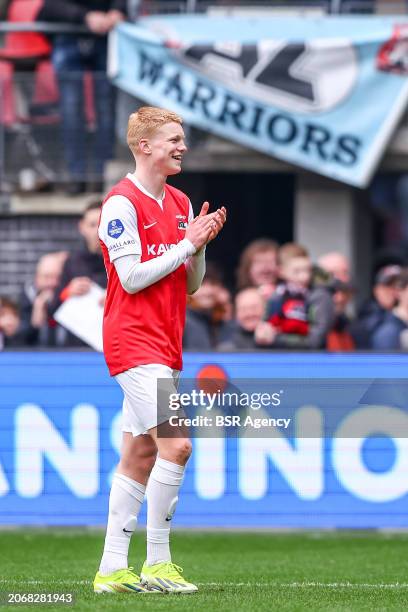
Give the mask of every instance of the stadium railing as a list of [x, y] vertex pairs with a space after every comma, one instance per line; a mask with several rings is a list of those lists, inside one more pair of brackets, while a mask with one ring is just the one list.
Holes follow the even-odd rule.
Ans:
[[[25, 71], [12, 60], [6, 61], [4, 57], [0, 57], [0, 142], [0, 196], [17, 190], [27, 191], [48, 185], [56, 186], [63, 181], [63, 159], [58, 132], [60, 121], [58, 105], [58, 88], [50, 66], [42, 67], [42, 71]], [[342, 14], [372, 11], [381, 5], [381, 1], [353, 0], [290, 0], [286, 1], [258, 0], [251, 2], [242, 0], [210, 2], [206, 0], [152, 0], [148, 1], [128, 0], [133, 18], [138, 15], [235, 10], [243, 9], [276, 11], [287, 10], [299, 11], [320, 10], [324, 13]], [[46, 34], [52, 39], [53, 35], [61, 33], [77, 35], [88, 31], [84, 26], [40, 22], [30, 23], [16, 23], [0, 22], [0, 52], [9, 33], [39, 32]], [[92, 104], [89, 97], [86, 110], [89, 140], [91, 140], [94, 127]], [[399, 11], [408, 4], [403, 0], [397, 1], [391, 0], [386, 3], [388, 12]], [[98, 182], [101, 177], [89, 176], [86, 180]], [[5, 153], [6, 145], [8, 149], [7, 160]]]
[[204, 0], [162, 0], [134, 1], [130, 0], [130, 5], [137, 6], [138, 11], [151, 14], [181, 12], [204, 12], [214, 8], [223, 8], [232, 10], [242, 8], [249, 8], [254, 9], [258, 7], [262, 9], [275, 10], [291, 10], [319, 9], [327, 13], [338, 14], [375, 12], [379, 11], [398, 12], [407, 7], [405, 0], [256, 0], [252, 1], [246, 0], [220, 0], [216, 1]]

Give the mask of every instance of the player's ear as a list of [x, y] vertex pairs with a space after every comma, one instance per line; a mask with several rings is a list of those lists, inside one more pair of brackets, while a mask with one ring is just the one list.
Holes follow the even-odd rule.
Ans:
[[147, 155], [150, 155], [152, 151], [151, 150], [151, 146], [148, 140], [146, 139], [141, 139], [139, 142], [139, 150], [143, 153]]

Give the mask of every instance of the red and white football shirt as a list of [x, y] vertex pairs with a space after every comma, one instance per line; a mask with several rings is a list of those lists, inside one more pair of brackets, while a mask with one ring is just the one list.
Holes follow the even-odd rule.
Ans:
[[184, 264], [159, 281], [134, 294], [129, 294], [123, 289], [113, 263], [115, 256], [131, 253], [141, 254], [141, 263], [159, 256], [180, 242], [185, 236], [185, 230], [189, 216], [190, 204], [186, 194], [166, 184], [161, 208], [155, 199], [137, 187], [130, 178], [125, 178], [111, 190], [104, 202], [114, 196], [124, 196], [135, 209], [138, 235], [130, 236], [125, 222], [120, 217], [110, 220], [104, 231], [110, 238], [108, 246], [102, 239], [101, 244], [108, 280], [103, 323], [104, 354], [112, 376], [136, 366], [150, 363], [163, 364], [179, 371], [182, 366], [182, 337], [185, 321], [186, 299], [186, 270]]

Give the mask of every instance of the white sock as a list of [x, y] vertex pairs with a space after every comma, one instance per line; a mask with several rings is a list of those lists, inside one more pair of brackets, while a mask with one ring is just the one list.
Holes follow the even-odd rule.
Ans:
[[107, 575], [119, 569], [128, 568], [128, 552], [131, 536], [136, 526], [137, 519], [144, 497], [146, 487], [124, 475], [116, 473], [114, 476], [109, 501], [109, 514], [103, 554], [99, 570], [102, 575]]
[[178, 498], [178, 493], [183, 480], [184, 471], [184, 467], [165, 460], [158, 457], [153, 468], [148, 482], [146, 494], [148, 506], [147, 511], [147, 565], [153, 565], [160, 562], [171, 561], [169, 544], [170, 530], [170, 522], [176, 506]]

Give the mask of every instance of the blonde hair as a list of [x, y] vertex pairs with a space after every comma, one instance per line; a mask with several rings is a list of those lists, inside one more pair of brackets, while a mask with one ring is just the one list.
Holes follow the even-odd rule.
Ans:
[[284, 266], [292, 259], [300, 257], [305, 258], [309, 258], [309, 254], [306, 248], [296, 243], [286, 243], [279, 248], [278, 255], [278, 261], [280, 266]]
[[131, 114], [128, 121], [127, 138], [128, 145], [132, 152], [135, 151], [139, 143], [143, 138], [147, 138], [153, 134], [158, 129], [162, 126], [168, 123], [174, 122], [182, 125], [182, 118], [174, 112], [162, 108], [154, 107], [146, 107], [148, 106], [139, 108], [136, 112]]

